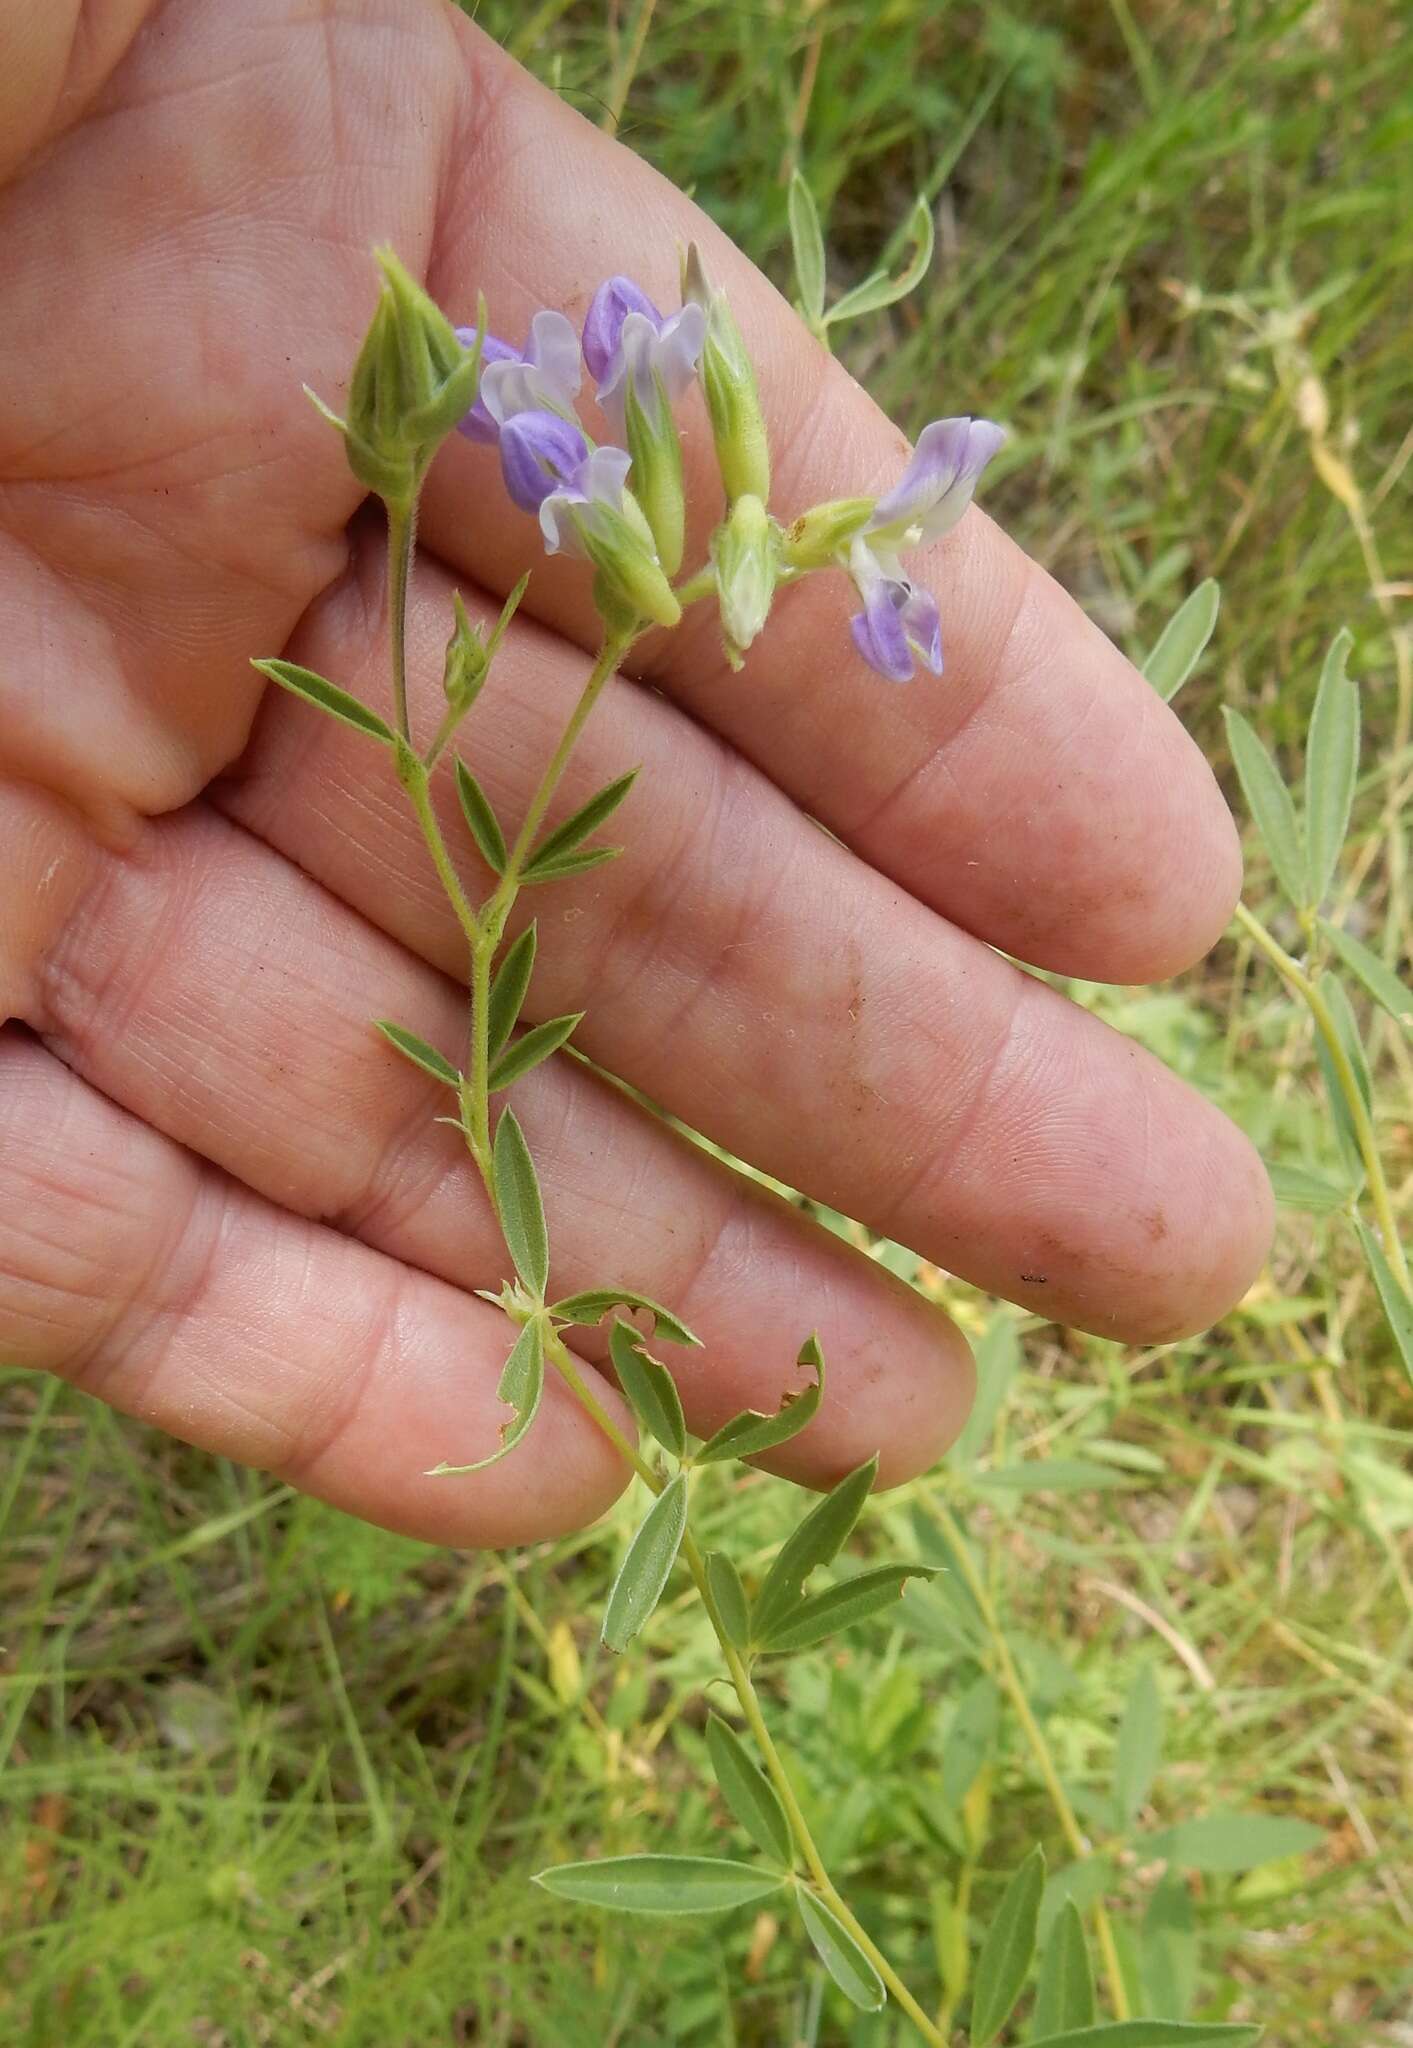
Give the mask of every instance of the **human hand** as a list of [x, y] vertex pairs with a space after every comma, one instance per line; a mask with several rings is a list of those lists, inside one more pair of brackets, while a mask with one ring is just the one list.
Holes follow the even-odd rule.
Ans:
[[[277, 649], [384, 704], [381, 543], [335, 442], [299, 394], [302, 380], [336, 401], [371, 307], [370, 244], [390, 240], [460, 321], [484, 289], [496, 329], [517, 339], [540, 304], [580, 314], [600, 277], [626, 269], [666, 303], [682, 239], [700, 240], [750, 340], [773, 430], [778, 512], [894, 479], [906, 446], [763, 282], [684, 199], [526, 78], [457, 15], [425, 0], [325, 9], [134, 1], [80, 48], [89, 71], [64, 83], [58, 11], [34, 5], [8, 74], [15, 159], [0, 207], [8, 302], [0, 393], [0, 596], [7, 654], [0, 739], [0, 978], [11, 1027], [0, 1034], [0, 1356], [67, 1376], [120, 1407], [387, 1524], [441, 1541], [508, 1543], [577, 1525], [606, 1504], [624, 1476], [609, 1447], [553, 1381], [526, 1450], [468, 1481], [422, 1476], [494, 1444], [505, 1322], [472, 1292], [504, 1278], [498, 1236], [457, 1136], [433, 1122], [433, 1092], [369, 1027], [379, 1014], [452, 1044], [461, 1018], [458, 940], [384, 757], [276, 692], [264, 698], [247, 658]], [[531, 1016], [590, 1003], [576, 1042], [593, 1058], [738, 1155], [1037, 1311], [1118, 1337], [1155, 1342], [1204, 1326], [1244, 1289], [1267, 1245], [1270, 1193], [1246, 1140], [1149, 1057], [990, 950], [1080, 975], [1136, 982], [1189, 965], [1223, 928], [1239, 883], [1235, 834], [1205, 764], [1163, 705], [1057, 587], [975, 510], [919, 570], [942, 600], [948, 673], [895, 690], [860, 665], [847, 640], [848, 592], [821, 576], [785, 594], [741, 676], [726, 674], [710, 621], [692, 619], [607, 694], [574, 762], [567, 803], [637, 761], [646, 769], [623, 811], [628, 857], [547, 897]], [[828, 1401], [779, 1467], [825, 1481], [881, 1448], [885, 1480], [929, 1465], [961, 1424], [971, 1380], [961, 1337], [912, 1290], [684, 1141], [578, 1063], [556, 1058], [515, 1091], [545, 1185], [563, 1291], [610, 1273], [677, 1308], [706, 1344], [673, 1360], [694, 1427], [776, 1399], [803, 1333], [818, 1323], [832, 1364]], [[428, 483], [412, 629], [413, 699], [435, 703], [452, 585], [486, 613], [528, 564], [536, 575], [471, 727], [479, 775], [513, 819], [582, 679], [595, 629], [582, 567], [540, 561], [535, 526], [504, 504], [490, 453], [457, 442]], [[688, 420], [688, 463], [710, 473], [704, 423]]]

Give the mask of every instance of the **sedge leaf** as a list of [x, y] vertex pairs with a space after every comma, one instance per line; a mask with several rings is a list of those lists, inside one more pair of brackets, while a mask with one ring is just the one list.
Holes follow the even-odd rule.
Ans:
[[523, 880], [536, 880], [542, 867], [556, 867], [617, 810], [632, 787], [638, 771], [634, 769], [605, 786], [545, 838], [531, 856], [524, 871]]
[[548, 1240], [538, 1178], [521, 1128], [512, 1111], [506, 1108], [499, 1120], [493, 1146], [493, 1177], [505, 1241], [520, 1278], [538, 1299], [542, 1301], [548, 1277]]
[[641, 1426], [670, 1454], [681, 1459], [686, 1449], [686, 1428], [681, 1402], [673, 1379], [667, 1368], [643, 1350], [641, 1336], [631, 1325], [615, 1320], [610, 1335], [610, 1351], [620, 1385]]
[[465, 763], [458, 757], [455, 762], [455, 783], [463, 814], [476, 845], [487, 865], [498, 875], [503, 874], [507, 859], [507, 849], [503, 834], [489, 801], [479, 783]]
[[502, 1426], [500, 1444], [496, 1450], [484, 1458], [466, 1465], [438, 1464], [427, 1476], [444, 1476], [478, 1471], [494, 1464], [516, 1447], [529, 1430], [540, 1405], [544, 1381], [543, 1328], [537, 1317], [523, 1325], [508, 1357], [497, 1387], [497, 1399], [513, 1407], [514, 1415]]
[[831, 326], [841, 321], [884, 309], [909, 295], [921, 282], [931, 263], [935, 239], [935, 225], [930, 205], [925, 197], [919, 197], [905, 223], [904, 232], [909, 248], [901, 269], [892, 276], [884, 268], [874, 272], [838, 300], [825, 316], [825, 324]]
[[749, 1646], [750, 1634], [749, 1603], [738, 1571], [733, 1561], [723, 1552], [714, 1550], [707, 1553], [705, 1561], [708, 1584], [719, 1618], [728, 1640], [736, 1650], [744, 1650]]
[[1306, 899], [1306, 861], [1293, 801], [1274, 760], [1250, 724], [1235, 709], [1225, 706], [1224, 713], [1232, 759], [1249, 808], [1269, 854], [1277, 880], [1295, 905], [1302, 907]]
[[1374, 952], [1351, 934], [1322, 919], [1319, 928], [1341, 959], [1376, 1002], [1406, 1030], [1413, 1030], [1413, 993]]
[[252, 666], [290, 691], [354, 728], [372, 736], [387, 744], [393, 744], [395, 735], [385, 721], [358, 700], [315, 672], [283, 660], [261, 659], [252, 661]]
[[819, 1409], [824, 1389], [824, 1361], [817, 1338], [812, 1335], [801, 1349], [796, 1363], [814, 1372], [814, 1382], [802, 1391], [786, 1391], [778, 1411], [772, 1415], [749, 1409], [726, 1421], [702, 1446], [696, 1455], [696, 1464], [749, 1458], [789, 1441], [807, 1426]]
[[1010, 1879], [978, 1955], [972, 2003], [970, 2035], [971, 2048], [985, 2048], [1000, 2033], [1024, 1986], [1036, 1946], [1038, 1915], [1045, 1874], [1044, 1854], [1037, 1845]]
[[756, 1639], [759, 1649], [778, 1654], [810, 1648], [841, 1630], [855, 1625], [900, 1599], [908, 1579], [934, 1577], [936, 1569], [923, 1564], [881, 1566], [864, 1572], [794, 1605], [766, 1632], [757, 1631]]
[[1305, 829], [1308, 870], [1307, 902], [1318, 907], [1328, 892], [1343, 847], [1354, 798], [1360, 742], [1360, 710], [1358, 690], [1345, 671], [1354, 638], [1345, 627], [1335, 637], [1324, 663], [1308, 732], [1305, 768]]
[[1411, 1382], [1413, 1382], [1413, 1302], [1403, 1290], [1378, 1239], [1361, 1219], [1355, 1218], [1355, 1225], [1366, 1261], [1373, 1277], [1387, 1323]]
[[685, 1474], [677, 1473], [657, 1497], [631, 1541], [610, 1593], [601, 1632], [605, 1647], [620, 1653], [639, 1631], [655, 1609], [680, 1547], [687, 1520], [687, 1482]]
[[1206, 1874], [1235, 1874], [1319, 1847], [1327, 1839], [1323, 1829], [1297, 1818], [1256, 1813], [1237, 1812], [1208, 1815], [1182, 1822], [1141, 1840], [1144, 1858], [1160, 1858], [1180, 1867]]
[[885, 2003], [885, 1987], [874, 1966], [852, 1935], [829, 1906], [813, 1892], [801, 1887], [795, 1893], [802, 1920], [817, 1954], [836, 1985], [855, 2006], [867, 2011], [879, 2011]]
[[536, 955], [537, 927], [532, 921], [506, 951], [491, 983], [488, 1004], [488, 1056], [493, 1061], [504, 1046], [518, 1018], [528, 990]]
[[439, 1080], [453, 1087], [458, 1087], [461, 1077], [456, 1067], [439, 1052], [415, 1034], [392, 1022], [378, 1019], [375, 1026], [392, 1045], [413, 1063]]
[[853, 1528], [876, 1475], [878, 1460], [876, 1455], [845, 1478], [816, 1504], [783, 1544], [764, 1581], [752, 1612], [752, 1634], [758, 1638], [767, 1634], [800, 1602], [804, 1581], [815, 1568], [832, 1562]]
[[569, 1900], [615, 1910], [656, 1914], [694, 1914], [722, 1911], [758, 1900], [779, 1889], [784, 1880], [780, 1873], [736, 1861], [688, 1856], [640, 1854], [559, 1865], [536, 1874], [533, 1881], [553, 1894]]
[[1194, 670], [1209, 642], [1217, 621], [1220, 603], [1220, 586], [1216, 579], [1208, 578], [1191, 592], [1167, 624], [1140, 670], [1163, 700], [1170, 702]]
[[655, 1318], [652, 1335], [665, 1341], [688, 1346], [700, 1346], [700, 1340], [666, 1308], [644, 1295], [620, 1287], [581, 1291], [551, 1305], [550, 1312], [556, 1319], [586, 1327], [596, 1327], [610, 1310], [621, 1307], [641, 1309]]
[[1129, 1827], [1146, 1799], [1160, 1760], [1162, 1737], [1162, 1711], [1161, 1700], [1151, 1666], [1145, 1663], [1139, 1670], [1127, 1699], [1116, 1745], [1114, 1777], [1114, 1802], [1116, 1825], [1121, 1833]]
[[728, 1808], [764, 1854], [788, 1868], [793, 1859], [792, 1837], [784, 1808], [773, 1786], [758, 1767], [737, 1734], [715, 1712], [708, 1717], [706, 1739], [711, 1765]]
[[580, 1012], [549, 1019], [534, 1027], [503, 1050], [489, 1070], [488, 1089], [494, 1091], [506, 1088], [527, 1074], [566, 1043], [585, 1013]]
[[1096, 2002], [1093, 1975], [1080, 1914], [1073, 1900], [1066, 1898], [1057, 1913], [1042, 1955], [1032, 2022], [1033, 2033], [1040, 2036], [1094, 2025], [1096, 2018]]
[[801, 312], [809, 326], [817, 326], [823, 311], [826, 273], [826, 260], [819, 214], [809, 185], [797, 168], [791, 179], [788, 198], [788, 216], [794, 268]]
[[1262, 2030], [1257, 2024], [1188, 2022], [1158, 2019], [1140, 2019], [1099, 2024], [1031, 2040], [1028, 2048], [1254, 2048]]

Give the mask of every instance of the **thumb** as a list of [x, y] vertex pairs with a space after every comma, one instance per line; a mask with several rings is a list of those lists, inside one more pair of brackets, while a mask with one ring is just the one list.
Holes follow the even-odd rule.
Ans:
[[80, 117], [120, 61], [145, 17], [154, 10], [158, 0], [8, 0], [0, 60], [0, 183], [12, 176], [36, 150], [55, 138]]

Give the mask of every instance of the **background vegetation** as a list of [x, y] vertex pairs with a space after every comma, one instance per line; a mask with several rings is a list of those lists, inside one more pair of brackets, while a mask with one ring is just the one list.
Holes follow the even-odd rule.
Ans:
[[[837, 280], [862, 276], [919, 189], [935, 201], [939, 259], [927, 288], [841, 351], [903, 423], [979, 404], [1015, 429], [988, 506], [1140, 657], [1188, 587], [1216, 574], [1226, 593], [1215, 640], [1178, 706], [1225, 773], [1221, 704], [1239, 706], [1291, 767], [1334, 628], [1353, 627], [1366, 745], [1340, 913], [1390, 963], [1409, 953], [1403, 810], [1409, 790], [1408, 308], [1413, 235], [1413, 50], [1397, 1], [1001, 7], [916, 0], [485, 1], [479, 19], [527, 62], [685, 186], [767, 267], [786, 278], [785, 179], [800, 165], [822, 202]], [[981, 1598], [955, 1573], [908, 1597], [901, 1616], [789, 1668], [773, 1712], [819, 1795], [825, 1851], [912, 1980], [958, 1998], [959, 1928], [976, 1939], [1027, 1842], [1043, 1838], [1058, 1899], [1106, 1896], [1122, 1963], [1201, 2016], [1264, 2019], [1272, 2047], [1413, 2042], [1413, 1489], [1409, 1392], [1345, 1214], [1320, 1191], [1340, 1170], [1306, 1016], [1246, 944], [1226, 943], [1200, 972], [1160, 991], [1076, 990], [1229, 1107], [1297, 1195], [1262, 1283], [1217, 1332], [1162, 1352], [1131, 1351], [1002, 1310], [887, 1244], [874, 1249], [946, 1299], [981, 1344], [983, 1407], [945, 1468], [875, 1510], [903, 1548], [946, 1561], [962, 1529]], [[684, 1598], [620, 1667], [598, 1652], [594, 1624], [633, 1507], [577, 1539], [508, 1558], [437, 1555], [120, 1422], [52, 1385], [0, 1374], [0, 2037], [45, 2048], [639, 2044], [889, 2043], [903, 2028], [843, 2008], [792, 1930], [746, 1913], [704, 1929], [583, 1917], [526, 1885], [527, 1873], [564, 1856], [721, 1838], [693, 1697], [711, 1662]], [[1408, 1046], [1362, 1001], [1382, 1147], [1404, 1216], [1413, 1179]], [[766, 1484], [722, 1474], [706, 1506], [764, 1559], [786, 1519]], [[1248, 895], [1289, 945], [1301, 941], [1255, 848]]]

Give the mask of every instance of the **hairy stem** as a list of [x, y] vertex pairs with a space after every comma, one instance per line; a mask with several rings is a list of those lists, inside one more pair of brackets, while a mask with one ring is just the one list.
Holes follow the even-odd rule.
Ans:
[[388, 593], [390, 653], [396, 729], [411, 744], [406, 672], [406, 621], [408, 592], [414, 551], [417, 503], [415, 497], [404, 503], [385, 501], [388, 533]]

